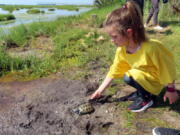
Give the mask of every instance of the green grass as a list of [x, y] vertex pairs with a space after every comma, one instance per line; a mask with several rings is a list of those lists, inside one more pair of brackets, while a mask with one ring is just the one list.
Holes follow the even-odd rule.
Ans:
[[30, 56], [26, 58], [13, 58], [11, 57], [5, 52], [5, 48], [1, 46], [0, 49], [0, 74], [1, 76], [6, 74], [11, 71], [12, 72], [16, 71], [17, 70], [25, 70], [31, 67], [33, 67], [33, 66], [37, 61], [34, 57]]
[[[110, 42], [100, 41], [99, 43], [96, 41], [98, 37], [103, 35], [95, 30], [81, 29], [72, 26], [76, 23], [79, 24], [85, 23], [87, 27], [91, 25], [91, 21], [89, 17], [94, 13], [99, 12], [105, 15], [111, 10], [107, 7], [104, 11], [100, 11], [97, 9], [81, 15], [80, 16], [64, 17], [56, 21], [50, 23], [48, 22], [35, 23], [28, 25], [22, 25], [17, 27], [12, 30], [10, 35], [6, 35], [1, 32], [0, 38], [3, 43], [4, 44], [11, 48], [11, 46], [15, 45], [21, 47], [27, 47], [30, 41], [39, 36], [43, 35], [50, 36], [54, 41], [56, 48], [52, 57], [47, 59], [46, 62], [42, 61], [35, 66], [37, 67], [29, 70], [32, 70], [31, 74], [35, 74], [37, 76], [41, 76], [49, 74], [60, 69], [68, 70], [74, 67], [82, 67], [89, 62], [100, 58], [106, 56], [110, 50], [115, 50], [109, 46]], [[105, 55], [100, 52], [103, 50], [102, 46], [103, 44], [108, 47], [109, 47], [109, 51], [104, 51]], [[100, 21], [96, 22], [96, 27], [100, 24], [105, 16], [98, 16]], [[106, 58], [108, 61], [112, 60], [111, 56], [105, 58], [104, 62], [107, 63]], [[54, 69], [50, 66], [53, 64], [43, 64], [46, 63], [51, 63], [55, 63]], [[85, 37], [90, 32], [94, 33], [89, 37]], [[89, 24], [85, 22], [90, 21]], [[100, 46], [96, 45], [100, 43]], [[106, 35], [103, 36], [107, 37]], [[6, 71], [9, 72], [9, 70]]]
[[12, 14], [0, 14], [0, 22], [4, 21], [15, 20], [15, 16]]
[[71, 10], [69, 11], [73, 10], [78, 11], [79, 9], [79, 7], [78, 6], [70, 5], [65, 5], [61, 6], [56, 6], [56, 8], [60, 9]]
[[26, 11], [28, 12], [26, 13], [31, 14], [37, 14], [44, 13], [46, 12], [38, 9], [30, 9]]

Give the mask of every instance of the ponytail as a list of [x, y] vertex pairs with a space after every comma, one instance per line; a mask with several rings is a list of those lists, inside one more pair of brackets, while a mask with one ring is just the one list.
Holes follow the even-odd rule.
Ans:
[[107, 17], [107, 18], [104, 24], [106, 28], [107, 27], [112, 27], [116, 29], [120, 34], [125, 34], [127, 30], [129, 28], [133, 30], [133, 38], [134, 42], [138, 43], [142, 42], [146, 40], [145, 31], [143, 24], [142, 14], [141, 13], [140, 9], [136, 3], [132, 1], [128, 1], [127, 3], [120, 8], [116, 9], [110, 13]]

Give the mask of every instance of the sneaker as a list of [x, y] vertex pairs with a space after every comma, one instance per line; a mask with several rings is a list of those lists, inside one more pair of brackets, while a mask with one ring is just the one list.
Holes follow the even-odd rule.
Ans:
[[162, 27], [158, 25], [154, 27], [152, 27], [156, 30], [163, 30], [163, 27]]
[[147, 28], [147, 24], [145, 22], [144, 27], [145, 28]]
[[132, 111], [133, 112], [140, 112], [145, 110], [151, 106], [153, 105], [153, 100], [151, 99], [147, 101], [146, 101], [140, 97], [139, 97], [130, 105], [129, 105], [128, 109]]
[[170, 128], [156, 127], [158, 128], [154, 128], [152, 131], [153, 135], [180, 135], [180, 130]]

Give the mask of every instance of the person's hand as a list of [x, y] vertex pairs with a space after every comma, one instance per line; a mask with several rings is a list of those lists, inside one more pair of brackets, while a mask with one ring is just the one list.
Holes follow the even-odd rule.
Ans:
[[90, 99], [93, 99], [101, 97], [101, 93], [103, 93], [98, 90], [97, 90], [91, 95]]
[[176, 91], [172, 92], [169, 92], [167, 91], [164, 96], [164, 103], [167, 99], [168, 98], [170, 104], [171, 104], [177, 101], [179, 97], [178, 93]]

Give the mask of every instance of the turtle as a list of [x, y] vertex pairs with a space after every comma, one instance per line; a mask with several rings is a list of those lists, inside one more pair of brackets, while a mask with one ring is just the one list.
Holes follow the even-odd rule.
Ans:
[[74, 108], [73, 111], [74, 112], [80, 115], [89, 114], [95, 111], [95, 110], [91, 103], [85, 103], [81, 104]]

